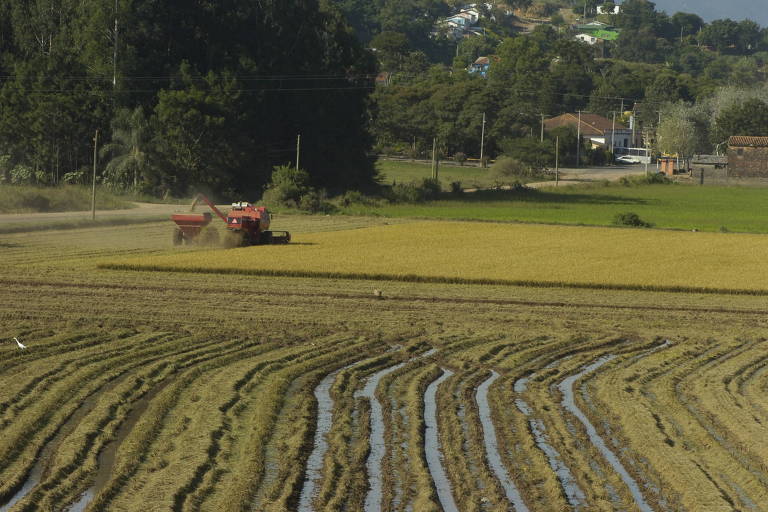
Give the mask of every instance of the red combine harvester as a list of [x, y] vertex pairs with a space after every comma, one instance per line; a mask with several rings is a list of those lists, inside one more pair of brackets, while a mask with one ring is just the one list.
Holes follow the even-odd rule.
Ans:
[[[225, 216], [205, 195], [199, 194], [192, 203], [192, 211], [199, 200], [205, 202], [217, 216], [223, 220], [229, 231], [240, 235], [243, 246], [262, 244], [285, 244], [290, 242], [290, 233], [286, 231], [269, 231], [271, 216], [266, 207], [254, 207], [251, 203], [243, 202], [233, 203], [230, 212]], [[218, 241], [218, 233], [213, 229], [204, 230], [212, 221], [212, 213], [207, 212], [203, 213], [177, 213], [172, 215], [172, 220], [178, 225], [174, 231], [173, 240], [174, 245], [178, 245], [200, 241], [204, 243], [214, 243]]]

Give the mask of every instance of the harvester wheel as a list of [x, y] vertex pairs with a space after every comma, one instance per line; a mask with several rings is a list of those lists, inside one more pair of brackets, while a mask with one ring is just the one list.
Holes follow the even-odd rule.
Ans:
[[274, 243], [273, 242], [273, 238], [272, 233], [273, 232], [267, 231], [261, 233], [260, 238], [260, 243], [265, 245]]
[[183, 232], [178, 228], [177, 227], [174, 231], [173, 236], [173, 244], [174, 246], [178, 246], [182, 244], [183, 242]]
[[242, 238], [241, 245], [245, 247], [252, 245], [252, 238], [249, 232], [244, 230], [242, 233]]

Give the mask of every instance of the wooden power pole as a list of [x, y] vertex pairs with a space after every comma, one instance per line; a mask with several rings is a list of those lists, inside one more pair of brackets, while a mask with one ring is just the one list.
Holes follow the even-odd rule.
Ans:
[[95, 133], [94, 140], [93, 168], [92, 185], [92, 220], [95, 220], [96, 216], [96, 175], [98, 156], [98, 148], [99, 130], [97, 129]]

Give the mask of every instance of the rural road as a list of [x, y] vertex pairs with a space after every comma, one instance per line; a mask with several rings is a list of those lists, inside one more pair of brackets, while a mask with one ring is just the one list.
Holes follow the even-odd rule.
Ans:
[[[608, 180], [609, 181], [616, 181], [625, 176], [640, 175], [645, 174], [645, 165], [624, 165], [622, 166], [592, 167], [588, 168], [560, 168], [560, 184], [570, 184]], [[541, 188], [551, 186], [556, 186], [556, 182], [554, 180], [526, 184], [533, 188]], [[656, 165], [649, 165], [648, 172], [656, 172]]]
[[[0, 214], [0, 228], [31, 223], [47, 223], [51, 224], [89, 220], [91, 216], [91, 210], [85, 211], [54, 212], [46, 213], [24, 213]], [[165, 216], [169, 216], [176, 211], [189, 210], [189, 205], [141, 203], [136, 202], [134, 208], [113, 210], [97, 210], [96, 215], [97, 219], [134, 218], [149, 218]]]

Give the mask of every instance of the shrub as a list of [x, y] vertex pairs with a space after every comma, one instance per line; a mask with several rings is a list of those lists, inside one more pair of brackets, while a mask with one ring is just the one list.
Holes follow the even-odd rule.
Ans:
[[10, 183], [11, 179], [10, 172], [11, 169], [10, 164], [10, 155], [0, 155], [0, 183]]
[[18, 165], [11, 169], [10, 172], [11, 183], [16, 184], [34, 184], [35, 180], [35, 174], [34, 170], [30, 167], [22, 164], [23, 165]]
[[647, 175], [626, 176], [620, 177], [619, 183], [624, 186], [632, 186], [654, 184], [670, 184], [674, 182], [662, 173], [651, 173]]
[[82, 170], [74, 171], [66, 173], [62, 176], [62, 182], [66, 184], [84, 184], [86, 177], [86, 173]]
[[326, 192], [322, 190], [311, 189], [301, 196], [298, 205], [298, 209], [311, 213], [332, 213], [336, 210], [335, 206], [328, 201]]
[[419, 187], [417, 187], [421, 194], [421, 199], [426, 201], [431, 200], [438, 199], [440, 194], [442, 190], [440, 182], [438, 180], [430, 178], [425, 178]]
[[420, 195], [416, 184], [412, 183], [394, 183], [386, 195], [388, 200], [394, 203], [415, 203], [420, 201]]
[[467, 160], [467, 155], [462, 152], [458, 152], [454, 154], [454, 160], [462, 167]]
[[439, 181], [430, 178], [426, 178], [419, 184], [413, 183], [394, 183], [386, 196], [389, 201], [396, 203], [415, 203], [438, 199], [442, 190]]
[[463, 193], [462, 183], [459, 181], [455, 181], [450, 183], [450, 191], [452, 195], [457, 196], [461, 196]]
[[299, 207], [302, 197], [313, 189], [310, 184], [310, 177], [307, 171], [287, 166], [276, 166], [273, 170], [271, 181], [263, 195], [263, 201], [269, 205], [289, 207]]
[[614, 217], [613, 224], [621, 226], [637, 227], [641, 227], [648, 228], [654, 225], [642, 220], [639, 215], [633, 212], [627, 212], [625, 213], [619, 213]]
[[376, 200], [372, 198], [366, 196], [359, 191], [355, 190], [351, 190], [344, 193], [338, 200], [339, 204], [343, 207], [348, 207], [353, 205], [376, 206]]
[[510, 157], [500, 157], [490, 169], [492, 179], [499, 185], [506, 184], [511, 184], [515, 182], [519, 182], [522, 178], [529, 178], [537, 175], [530, 168], [518, 160]]

